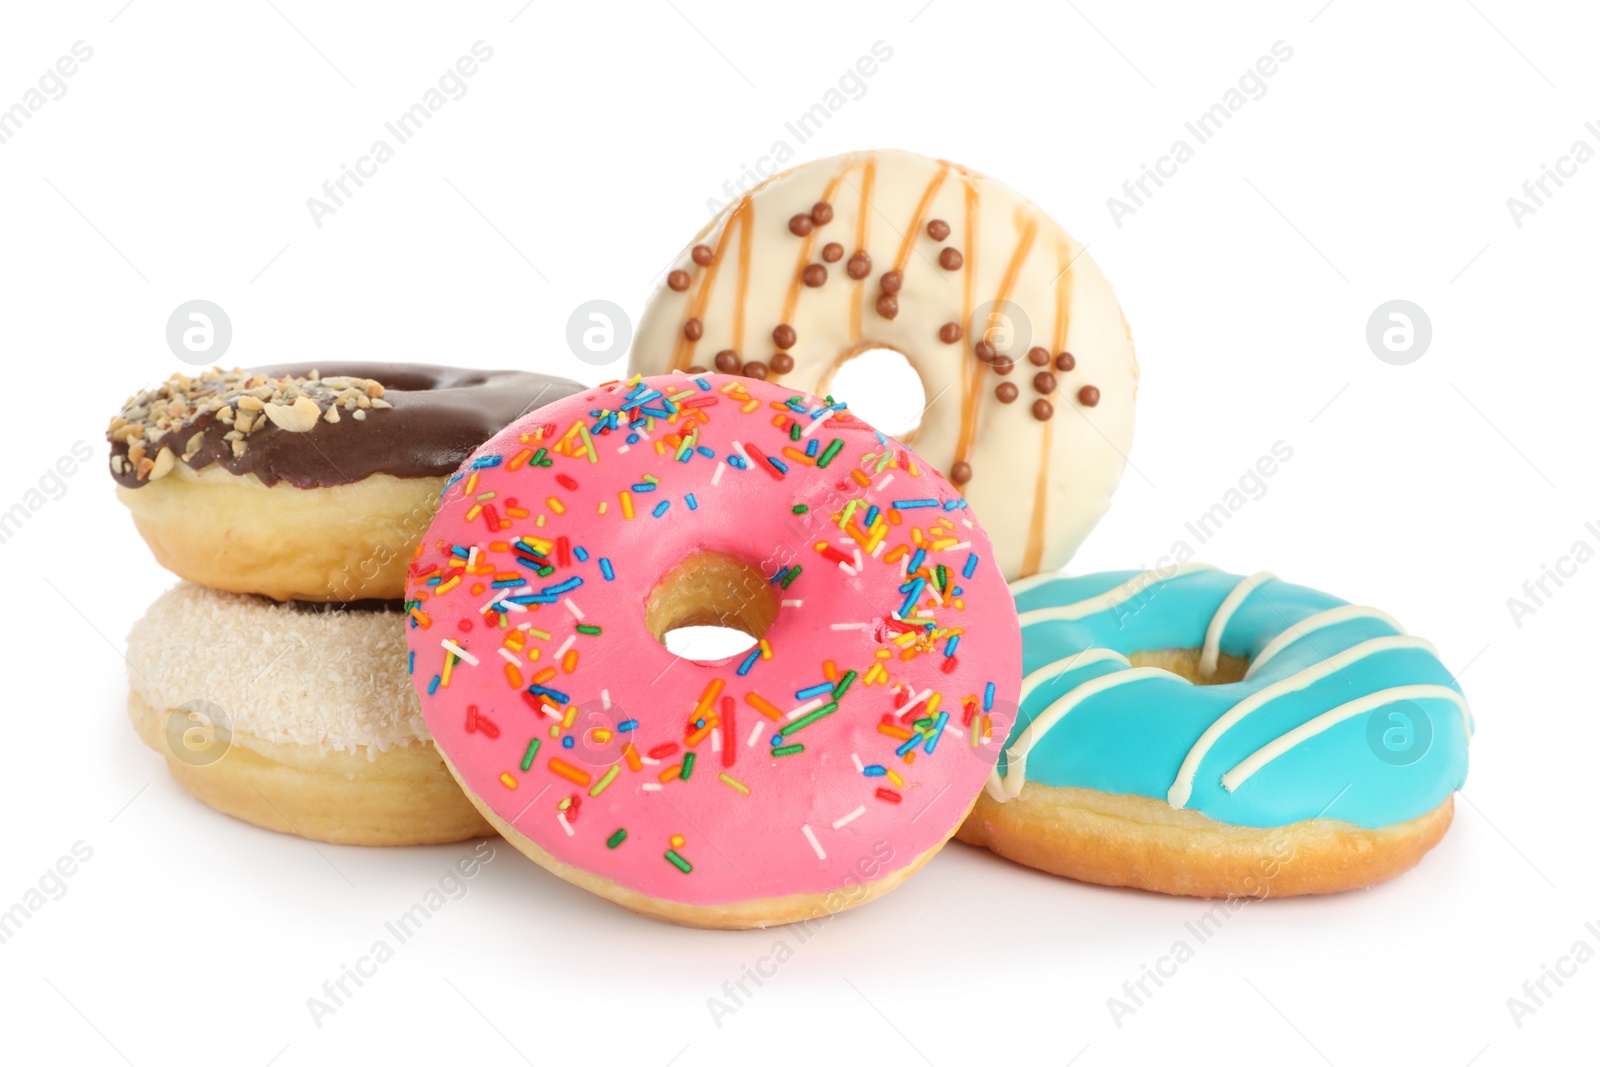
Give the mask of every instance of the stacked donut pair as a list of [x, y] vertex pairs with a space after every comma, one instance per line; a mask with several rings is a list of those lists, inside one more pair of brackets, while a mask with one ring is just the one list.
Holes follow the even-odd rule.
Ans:
[[518, 373], [468, 371], [417, 365], [331, 363], [178, 375], [129, 399], [108, 429], [116, 490], [159, 562], [186, 580], [157, 599], [128, 637], [129, 713], [141, 738], [164, 757], [182, 787], [216, 809], [264, 827], [332, 842], [375, 845], [455, 841], [490, 832], [449, 776], [431, 742], [406, 672], [401, 599], [406, 566], [431, 518], [444, 482], [470, 450], [522, 412], [579, 389], [575, 383]]
[[[1081, 247], [1035, 205], [997, 182], [952, 164], [901, 152], [869, 152], [803, 165], [738, 199], [687, 247], [644, 312], [628, 378], [555, 399], [432, 469], [438, 512], [394, 566], [404, 580], [390, 645], [351, 667], [409, 683], [436, 750], [426, 805], [475, 815], [553, 873], [633, 910], [688, 925], [733, 929], [818, 918], [878, 897], [910, 876], [954, 835], [1040, 869], [1086, 881], [1205, 896], [1293, 895], [1367, 886], [1411, 867], [1447, 828], [1472, 726], [1461, 691], [1430, 647], [1383, 614], [1260, 574], [1240, 578], [1194, 565], [1149, 574], [1055, 575], [1106, 509], [1130, 449], [1137, 369], [1127, 328], [1110, 288]], [[866, 424], [830, 386], [840, 366], [873, 347], [903, 353], [931, 399], [918, 427], [898, 441]], [[735, 655], [702, 661], [667, 650], [671, 631], [710, 624], [742, 631], [750, 644]], [[195, 655], [164, 635], [198, 626], [191, 616], [146, 622], [129, 647], [134, 666]], [[165, 472], [189, 479], [206, 446], [172, 432]], [[306, 819], [361, 805], [365, 782], [308, 802]], [[118, 478], [162, 468], [149, 429], [139, 457], [124, 452]], [[134, 701], [170, 710], [174, 697], [134, 678]], [[306, 672], [326, 677], [326, 653], [306, 638]], [[131, 502], [151, 543], [164, 544], [162, 525]], [[230, 659], [209, 662], [213, 674], [254, 672]], [[201, 548], [219, 560], [232, 542], [212, 539]]]

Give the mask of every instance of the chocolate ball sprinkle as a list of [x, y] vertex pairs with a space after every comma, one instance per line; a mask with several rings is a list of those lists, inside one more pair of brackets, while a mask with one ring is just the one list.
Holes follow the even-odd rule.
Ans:
[[1051, 361], [1050, 353], [1045, 348], [1036, 346], [1029, 349], [1027, 353], [1027, 357], [1030, 363], [1036, 366], [1043, 367], [1048, 365]]
[[796, 214], [788, 221], [788, 228], [794, 235], [803, 237], [809, 235], [814, 229], [813, 219], [808, 214]]
[[951, 467], [949, 473], [949, 479], [951, 483], [958, 486], [968, 483], [972, 476], [972, 469], [970, 464], [964, 461], [957, 461]]
[[974, 353], [979, 360], [988, 363], [993, 363], [997, 356], [997, 352], [993, 345], [986, 340], [979, 340], [974, 346]]
[[995, 387], [995, 396], [1003, 403], [1010, 404], [1016, 400], [1019, 394], [1018, 386], [1011, 382], [1003, 382]]
[[1080, 403], [1086, 407], [1092, 407], [1096, 406], [1100, 398], [1100, 392], [1097, 387], [1090, 385], [1086, 385], [1080, 389], [1077, 395]]
[[737, 372], [741, 365], [742, 361], [738, 352], [729, 348], [718, 352], [714, 358], [714, 365], [719, 372], [731, 374]]
[[794, 345], [797, 335], [793, 327], [785, 323], [777, 326], [772, 333], [772, 338], [776, 346], [781, 349], [788, 349]]
[[927, 234], [935, 241], [943, 241], [949, 236], [951, 229], [948, 223], [941, 219], [933, 219], [928, 222], [926, 229]]
[[946, 247], [939, 253], [939, 265], [945, 269], [952, 271], [960, 269], [964, 261], [961, 252], [952, 247]]
[[887, 294], [881, 294], [876, 301], [876, 309], [879, 315], [887, 319], [894, 319], [898, 313], [898, 301], [894, 296]]
[[844, 250], [842, 245], [836, 242], [830, 242], [823, 247], [821, 255], [824, 261], [830, 263], [836, 262], [843, 257]]
[[696, 318], [691, 318], [686, 320], [683, 326], [683, 333], [684, 337], [691, 341], [696, 341], [700, 339], [703, 334], [703, 325], [700, 319]]
[[767, 365], [759, 361], [752, 361], [744, 365], [743, 370], [743, 374], [748, 377], [762, 380], [766, 380], [770, 374]]
[[1032, 406], [1031, 411], [1034, 418], [1039, 421], [1047, 421], [1053, 416], [1054, 410], [1049, 401], [1041, 398], [1035, 401]]
[[819, 201], [814, 206], [811, 213], [811, 218], [816, 225], [825, 225], [833, 219], [834, 211], [830, 203], [825, 201]]
[[1009, 356], [1005, 355], [998, 355], [990, 365], [995, 372], [1002, 375], [1010, 374], [1016, 366], [1016, 361]]
[[856, 251], [849, 259], [846, 269], [850, 278], [858, 280], [866, 277], [871, 271], [871, 257], [863, 251]]
[[962, 327], [957, 322], [948, 322], [939, 328], [938, 336], [940, 340], [947, 344], [954, 344], [961, 340], [964, 332]]
[[900, 271], [890, 271], [883, 274], [880, 279], [880, 287], [883, 293], [893, 295], [900, 291], [903, 281], [903, 277]]
[[1055, 366], [1058, 371], [1065, 372], [1073, 370], [1075, 366], [1075, 358], [1068, 352], [1062, 352], [1056, 356], [1055, 362]]
[[686, 290], [689, 286], [690, 282], [690, 275], [685, 270], [672, 270], [667, 277], [667, 283], [670, 289], [681, 292]]
[[694, 263], [701, 266], [708, 266], [714, 261], [714, 251], [708, 246], [703, 244], [694, 246], [691, 253], [691, 257]]
[[706, 368], [699, 365], [691, 365], [687, 370], [687, 374], [694, 375], [702, 374], [706, 373]]
[[802, 273], [802, 279], [805, 285], [812, 288], [820, 287], [827, 281], [828, 273], [827, 268], [821, 264], [809, 264]]
[[1055, 377], [1047, 371], [1042, 371], [1034, 376], [1032, 383], [1035, 390], [1042, 394], [1049, 394], [1055, 391], [1057, 383]]
[[793, 370], [795, 362], [792, 356], [785, 352], [778, 352], [772, 356], [769, 362], [772, 371], [783, 375]]

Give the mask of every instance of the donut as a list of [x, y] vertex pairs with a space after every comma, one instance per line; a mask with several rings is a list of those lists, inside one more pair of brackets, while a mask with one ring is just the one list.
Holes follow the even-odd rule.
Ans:
[[430, 740], [407, 672], [403, 616], [397, 605], [283, 603], [181, 583], [156, 600], [128, 636], [129, 714], [141, 739], [163, 757], [182, 788], [217, 811], [269, 829], [339, 844], [394, 845], [454, 842], [493, 833], [449, 775]]
[[1427, 641], [1408, 635], [1391, 616], [1263, 573], [1240, 577], [1194, 563], [1154, 572], [1041, 577], [1012, 585], [1025, 639], [1020, 709], [995, 772], [959, 837], [1029, 866], [1088, 882], [1200, 897], [1263, 897], [1329, 893], [1373, 885], [1411, 869], [1451, 824], [1454, 792], [1463, 784], [1473, 723], [1460, 687]]
[[898, 150], [853, 153], [796, 166], [735, 200], [694, 239], [647, 304], [632, 352], [631, 370], [647, 374], [708, 369], [782, 382], [789, 387], [824, 395], [841, 366], [871, 348], [901, 353], [920, 379], [926, 408], [914, 430], [898, 436], [961, 488], [989, 532], [1008, 580], [1057, 569], [1067, 562], [1106, 509], [1123, 472], [1131, 442], [1138, 370], [1129, 331], [1114, 292], [1084, 248], [1034, 204], [1004, 184], [957, 165]]
[[[486, 819], [521, 851], [558, 876], [642, 914], [702, 928], [743, 928], [820, 918], [878, 897], [899, 884], [939, 850], [967, 813], [991, 769], [1003, 732], [990, 729], [990, 708], [1015, 700], [1022, 658], [1015, 612], [989, 542], [960, 493], [907, 449], [851, 415], [844, 405], [760, 380], [709, 374], [637, 377], [562, 400], [509, 426], [478, 450], [454, 479], [409, 571], [407, 630], [424, 717], [445, 759]], [[668, 652], [664, 635], [683, 626], [723, 625], [756, 641], [746, 652], [704, 663]]]
[[119, 496], [159, 562], [180, 577], [220, 590], [307, 601], [401, 598], [406, 563], [428, 521], [443, 482], [470, 451], [522, 413], [582, 388], [576, 383], [524, 372], [467, 370], [418, 364], [322, 363], [269, 366], [247, 370], [208, 369], [193, 377], [178, 375], [129, 399], [109, 427], [110, 468]]

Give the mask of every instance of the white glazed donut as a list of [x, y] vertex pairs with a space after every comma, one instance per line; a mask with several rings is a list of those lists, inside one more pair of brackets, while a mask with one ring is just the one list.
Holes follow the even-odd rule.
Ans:
[[990, 534], [1008, 580], [1062, 567], [1103, 514], [1122, 475], [1131, 441], [1137, 370], [1130, 334], [1110, 285], [1080, 245], [1034, 204], [1002, 183], [954, 164], [902, 151], [874, 151], [819, 160], [782, 173], [735, 201], [700, 233], [649, 302], [633, 348], [632, 370], [649, 375], [697, 367], [778, 380], [807, 392], [826, 394], [839, 367], [867, 349], [888, 348], [902, 353], [921, 379], [929, 408], [903, 440], [960, 486]]

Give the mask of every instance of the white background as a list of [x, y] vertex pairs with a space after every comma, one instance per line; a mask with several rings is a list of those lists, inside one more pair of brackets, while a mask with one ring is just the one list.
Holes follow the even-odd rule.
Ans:
[[[1592, 1060], [1600, 961], [1586, 964], [1518, 1027], [1506, 1002], [1600, 923], [1590, 813], [1597, 733], [1592, 665], [1600, 563], [1582, 566], [1518, 625], [1506, 602], [1583, 539], [1596, 548], [1594, 292], [1600, 161], [1584, 167], [1518, 228], [1505, 202], [1600, 119], [1592, 10], [1491, 1], [1206, 4], [721, 3], [386, 5], [98, 0], [74, 5], [7, 4], [0, 16], [0, 107], [10, 106], [79, 39], [95, 54], [0, 152], [0, 315], [8, 381], [0, 511], [19, 501], [78, 439], [97, 455], [3, 547], [7, 734], [0, 910], [16, 902], [79, 840], [94, 854], [0, 952], [0, 1055], [9, 1062], [247, 1065], [358, 1062], [761, 1064], [840, 1059], [891, 1064], [1216, 1062], [1500, 1064]], [[306, 1006], [471, 846], [385, 851], [310, 845], [217, 816], [181, 792], [125, 722], [122, 638], [170, 578], [151, 561], [103, 475], [103, 425], [128, 393], [186, 367], [165, 347], [165, 319], [185, 299], [216, 300], [234, 323], [228, 364], [338, 357], [524, 366], [594, 381], [613, 376], [566, 350], [567, 315], [594, 297], [637, 311], [671, 256], [708, 217], [706, 201], [783, 138], [803, 160], [863, 147], [905, 146], [996, 174], [1037, 200], [1086, 242], [1124, 301], [1144, 370], [1133, 462], [1112, 512], [1072, 564], [1077, 571], [1152, 564], [1278, 440], [1294, 456], [1200, 554], [1237, 573], [1261, 569], [1393, 612], [1459, 672], [1480, 726], [1451, 834], [1413, 873], [1371, 892], [1249, 905], [1134, 1014], [1114, 1023], [1106, 1001], [1165, 953], [1209, 905], [1059, 881], [956, 844], [886, 901], [837, 917], [719, 1026], [706, 1003], [790, 933], [694, 933], [634, 917], [545, 875], [508, 847], [339, 1011], [315, 1026]], [[495, 54], [430, 124], [319, 230], [305, 204], [481, 38]], [[1294, 58], [1144, 206], [1117, 227], [1105, 204], [1280, 39]], [[1417, 302], [1432, 319], [1432, 347], [1408, 367], [1380, 363], [1364, 341], [1372, 309], [1395, 297]], [[808, 144], [784, 131], [880, 39], [894, 55]]]

